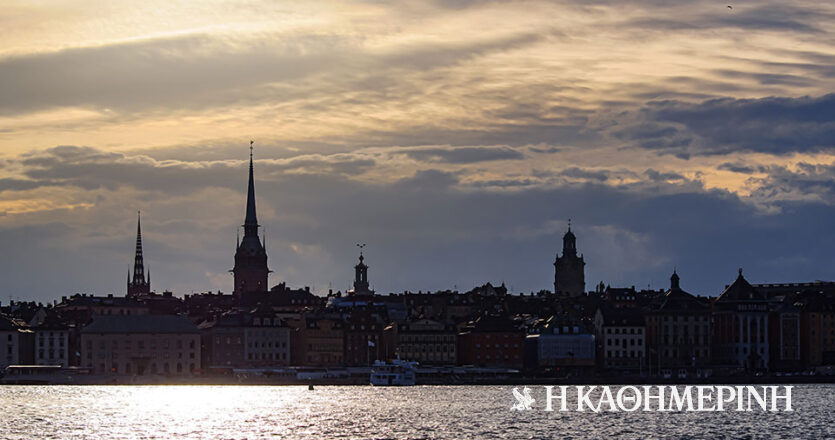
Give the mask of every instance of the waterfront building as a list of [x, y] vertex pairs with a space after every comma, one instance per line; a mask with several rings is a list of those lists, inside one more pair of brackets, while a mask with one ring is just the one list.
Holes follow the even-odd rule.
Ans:
[[454, 365], [457, 361], [457, 331], [453, 325], [430, 319], [419, 319], [400, 323], [395, 322], [385, 329], [385, 336], [388, 349], [384, 351], [387, 359], [398, 356], [403, 360], [416, 361], [421, 364], [436, 365]]
[[201, 342], [198, 328], [185, 316], [162, 315], [130, 315], [120, 316], [106, 315], [95, 317], [92, 322], [81, 330], [81, 364], [96, 374], [138, 376], [148, 375], [187, 376], [201, 368]]
[[818, 292], [809, 292], [802, 300], [803, 310], [800, 323], [801, 329], [801, 354], [804, 364], [809, 367], [817, 367], [827, 365], [835, 365], [835, 295]]
[[6, 316], [0, 314], [0, 369], [10, 365], [27, 364], [32, 362], [26, 358], [32, 359], [31, 348], [33, 341], [31, 330], [26, 329], [18, 322]]
[[250, 368], [284, 366], [289, 365], [291, 361], [291, 329], [277, 312], [266, 306], [261, 306], [250, 311], [230, 311], [211, 321], [205, 322], [200, 325], [203, 353], [203, 365], [209, 370], [216, 367]]
[[559, 295], [573, 297], [580, 296], [585, 293], [584, 268], [585, 264], [583, 255], [577, 256], [576, 238], [569, 224], [568, 230], [563, 237], [563, 247], [562, 256], [557, 255], [556, 259], [554, 263], [555, 271], [554, 292]]
[[234, 277], [234, 288], [233, 293], [236, 298], [243, 299], [254, 294], [262, 294], [268, 292], [268, 276], [270, 272], [267, 263], [267, 256], [264, 243], [259, 235], [259, 225], [257, 220], [252, 148], [252, 142], [250, 148], [250, 154], [249, 173], [243, 237], [237, 244], [234, 260], [235, 264], [232, 270]]
[[535, 325], [532, 334], [527, 335], [525, 342], [525, 363], [526, 367], [554, 373], [564, 373], [589, 374], [595, 366], [595, 335], [582, 320], [570, 313], [558, 313]]
[[33, 352], [35, 365], [59, 365], [63, 367], [69, 366], [70, 355], [70, 335], [69, 328], [65, 321], [61, 319], [53, 309], [41, 308], [35, 314], [30, 321], [28, 325], [33, 334], [34, 344]]
[[772, 371], [798, 371], [802, 369], [801, 344], [802, 305], [794, 301], [795, 295], [779, 295], [769, 306], [768, 330], [770, 369]]
[[493, 367], [522, 368], [524, 359], [524, 334], [519, 324], [506, 315], [494, 315], [483, 315], [467, 323], [460, 331], [458, 335], [458, 365], [471, 365]]
[[370, 365], [376, 360], [381, 360], [383, 346], [383, 331], [386, 326], [382, 316], [386, 310], [382, 307], [353, 307], [348, 314], [344, 328], [345, 345], [344, 349], [346, 366], [365, 366]]
[[658, 300], [646, 314], [647, 334], [647, 364], [653, 372], [681, 376], [681, 371], [698, 374], [700, 370], [708, 367], [711, 360], [711, 308], [707, 299], [698, 298], [681, 289], [679, 275], [674, 271], [671, 277], [670, 289]]
[[298, 365], [324, 367], [338, 367], [344, 365], [344, 323], [340, 315], [325, 313], [312, 313], [303, 315], [300, 322], [296, 323], [296, 327], [292, 335], [293, 357], [293, 364]]
[[737, 279], [723, 291], [714, 303], [713, 312], [714, 334], [714, 363], [721, 366], [749, 371], [767, 370], [769, 366], [769, 344], [767, 327], [769, 327], [769, 305], [768, 298], [754, 287], [744, 278], [740, 269]]
[[150, 270], [147, 271], [147, 279], [146, 279], [144, 263], [141, 229], [141, 220], [138, 212], [137, 217], [137, 227], [133, 273], [133, 279], [131, 279], [131, 272], [128, 273], [127, 286], [127, 297], [136, 297], [151, 293]]
[[646, 329], [644, 317], [640, 310], [631, 308], [614, 308], [603, 306], [598, 309], [595, 315], [595, 332], [600, 363], [603, 368], [635, 372], [642, 372], [646, 367]]

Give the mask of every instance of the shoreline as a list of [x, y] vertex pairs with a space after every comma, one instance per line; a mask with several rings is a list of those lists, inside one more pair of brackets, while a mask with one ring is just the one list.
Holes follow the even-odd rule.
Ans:
[[[581, 377], [563, 378], [529, 377], [465, 379], [437, 378], [418, 378], [416, 386], [514, 386], [537, 385], [722, 385], [775, 385], [798, 384], [835, 384], [835, 376], [824, 376], [758, 377], [736, 376], [686, 379], [668, 379], [648, 377], [628, 377]], [[368, 378], [355, 377], [334, 379], [293, 380], [257, 377], [252, 378], [214, 377], [179, 379], [160, 377], [149, 377], [139, 380], [131, 378], [85, 377], [81, 378], [46, 380], [27, 380], [16, 382], [0, 382], [0, 385], [41, 385], [58, 386], [62, 385], [79, 386], [114, 385], [129, 386], [166, 385], [247, 386], [370, 386]]]

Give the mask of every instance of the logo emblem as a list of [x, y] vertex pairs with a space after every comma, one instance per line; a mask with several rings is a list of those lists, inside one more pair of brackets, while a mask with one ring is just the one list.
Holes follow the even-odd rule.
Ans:
[[511, 408], [512, 411], [516, 411], [531, 410], [531, 406], [535, 403], [535, 399], [532, 398], [530, 394], [530, 390], [528, 387], [524, 387], [522, 393], [519, 392], [518, 388], [513, 388], [513, 394], [517, 401]]

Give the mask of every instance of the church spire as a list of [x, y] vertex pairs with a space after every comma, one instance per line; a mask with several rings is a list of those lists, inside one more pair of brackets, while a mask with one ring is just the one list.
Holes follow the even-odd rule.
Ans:
[[133, 274], [133, 279], [131, 281], [129, 272], [128, 281], [128, 295], [131, 296], [144, 293], [150, 293], [150, 278], [146, 279], [145, 274], [143, 251], [141, 229], [141, 214], [138, 210], [137, 215], [137, 226]]
[[141, 231], [141, 222], [140, 213], [138, 210], [137, 215], [137, 230], [136, 237], [135, 254], [133, 274], [133, 283], [135, 284], [139, 283], [143, 284], [145, 283], [143, 255]]
[[257, 235], [258, 222], [256, 214], [255, 193], [254, 177], [253, 156], [253, 147], [254, 141], [250, 140], [250, 155], [249, 174], [247, 198], [245, 221], [244, 224], [245, 230], [245, 234], [253, 232]]
[[259, 226], [256, 214], [256, 203], [255, 196], [253, 147], [254, 141], [250, 140], [250, 157], [245, 220], [243, 225], [244, 233], [238, 241], [235, 257], [235, 265], [232, 271], [234, 275], [234, 293], [239, 297], [245, 293], [262, 293], [268, 290], [267, 286], [269, 270], [267, 264], [267, 257], [264, 245], [261, 241], [258, 233]]

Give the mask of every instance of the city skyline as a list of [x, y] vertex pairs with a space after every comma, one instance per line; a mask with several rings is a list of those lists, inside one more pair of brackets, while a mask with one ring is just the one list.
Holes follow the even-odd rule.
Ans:
[[356, 242], [368, 243], [369, 278], [378, 293], [448, 289], [503, 282], [516, 293], [552, 288], [554, 260], [570, 217], [586, 264], [585, 284], [665, 288], [675, 267], [693, 294], [717, 296], [741, 266], [755, 283], [831, 280], [835, 272], [833, 218], [835, 211], [835, 160], [831, 114], [835, 113], [832, 32], [835, 28], [835, 6], [808, 1], [726, 5], [706, 1], [664, 3], [638, 0], [624, 3], [434, 1], [422, 4], [371, 2], [342, 5], [326, 2], [254, 4], [242, 2], [207, 2], [196, 8], [161, 3], [51, 6], [12, 2], [3, 10], [0, 53], [0, 276], [5, 281], [0, 299], [47, 301], [77, 292], [122, 294], [125, 269], [131, 266], [135, 212], [142, 210], [145, 262], [153, 268], [155, 289], [184, 293], [232, 289], [230, 246], [242, 219], [248, 141], [255, 138], [260, 220], [270, 258], [270, 285], [310, 286], [318, 293], [351, 288]]
[[[255, 195], [256, 181], [254, 175], [254, 142], [251, 139], [244, 221], [237, 229], [235, 260], [235, 267], [228, 271], [238, 281], [237, 268], [241, 266], [243, 282], [235, 281], [233, 288], [222, 292], [239, 297], [247, 293], [257, 294], [266, 291], [274, 285], [287, 284], [286, 280], [269, 280], [265, 284], [262, 279], [273, 272], [268, 266], [268, 254], [266, 250], [266, 235], [259, 232], [261, 227], [256, 216], [257, 199]], [[568, 219], [566, 232], [562, 237], [562, 248], [556, 252], [553, 289], [549, 290], [563, 296], [575, 297], [597, 289], [601, 283], [606, 287], [629, 287], [641, 290], [643, 286], [633, 284], [613, 285], [602, 281], [589, 285], [584, 282], [585, 271], [584, 254], [577, 245], [577, 238], [572, 229], [571, 219]], [[150, 268], [146, 268], [142, 240], [141, 211], [137, 211], [135, 245], [133, 263], [128, 273], [126, 295], [130, 297], [169, 289], [152, 289], [150, 278]], [[368, 266], [364, 264], [363, 249], [368, 245], [356, 243], [359, 250], [359, 263], [363, 268], [363, 279], [368, 289], [374, 290], [373, 278], [367, 279]], [[327, 292], [313, 290], [317, 295], [340, 291], [346, 294], [356, 289], [357, 278], [354, 278], [354, 288], [336, 289], [329, 285]], [[379, 293], [415, 292], [421, 289], [402, 288], [398, 290], [391, 290]], [[678, 270], [674, 267], [672, 274], [674, 288], [678, 285]], [[434, 291], [459, 290], [457, 286], [433, 289]], [[475, 281], [469, 286], [463, 287], [462, 291], [467, 291], [470, 287], [477, 288], [480, 282]], [[668, 286], [654, 287], [647, 284], [646, 289], [665, 290]], [[525, 291], [514, 291], [512, 284], [509, 288], [509, 293], [525, 293]], [[310, 288], [309, 283], [290, 287], [303, 288]], [[703, 294], [699, 292], [699, 296], [716, 297], [720, 295]], [[548, 288], [529, 291], [533, 293], [548, 290]], [[743, 268], [737, 269], [741, 277]], [[197, 293], [202, 292], [193, 290], [188, 293]], [[730, 283], [726, 283], [723, 288], [727, 288]], [[501, 286], [506, 284], [502, 279]], [[486, 280], [488, 284], [494, 280]], [[239, 233], [244, 230], [243, 236]]]

